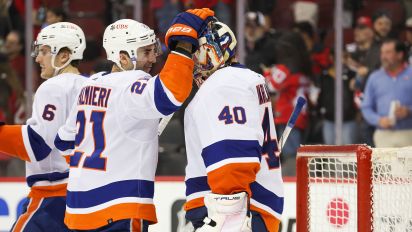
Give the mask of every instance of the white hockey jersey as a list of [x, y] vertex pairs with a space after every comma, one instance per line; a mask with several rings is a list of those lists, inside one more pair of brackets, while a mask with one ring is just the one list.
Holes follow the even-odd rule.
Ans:
[[173, 55], [180, 60], [182, 69], [179, 76], [165, 66], [160, 75], [153, 77], [142, 71], [127, 71], [107, 74], [99, 73], [90, 77], [81, 90], [75, 107], [65, 126], [60, 129], [55, 144], [60, 150], [66, 150], [71, 147], [69, 142], [75, 140], [75, 148], [70, 157], [70, 174], [67, 193], [65, 224], [71, 229], [87, 230], [102, 227], [113, 221], [130, 218], [144, 219], [151, 222], [157, 222], [153, 201], [154, 189], [154, 180], [158, 157], [158, 137], [157, 132], [159, 119], [176, 111], [183, 102], [178, 96], [185, 92], [183, 100], [187, 97], [191, 89], [191, 73], [193, 69], [193, 60]]
[[279, 220], [283, 210], [283, 181], [281, 175], [280, 160], [276, 154], [277, 148], [276, 135], [270, 98], [266, 88], [264, 77], [240, 65], [235, 65], [218, 70], [205, 81], [185, 111], [184, 125], [188, 162], [185, 181], [187, 201], [184, 209], [189, 210], [204, 206], [203, 197], [210, 192], [218, 194], [230, 194], [246, 190], [250, 197], [251, 209], [260, 213], [269, 229], [274, 220]]
[[32, 108], [32, 115], [25, 125], [21, 126], [21, 135], [14, 138], [13, 143], [20, 144], [20, 137], [24, 145], [19, 147], [21, 151], [12, 154], [21, 156], [23, 153], [25, 157], [20, 157], [24, 160], [31, 161], [26, 163], [26, 179], [29, 186], [32, 187], [32, 193], [39, 195], [38, 193], [33, 193], [34, 188], [39, 190], [41, 197], [45, 197], [49, 194], [52, 196], [61, 195], [65, 196], [65, 192], [69, 168], [65, 159], [61, 156], [61, 152], [55, 148], [54, 143], [55, 136], [58, 130], [65, 122], [81, 85], [86, 78], [76, 74], [64, 73], [47, 80], [41, 84], [36, 92]]

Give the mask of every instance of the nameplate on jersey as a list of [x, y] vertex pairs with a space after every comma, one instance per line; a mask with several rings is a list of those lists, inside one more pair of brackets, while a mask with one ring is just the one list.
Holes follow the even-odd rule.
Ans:
[[110, 88], [107, 88], [95, 86], [86, 86], [84, 87], [83, 87], [80, 93], [78, 100], [77, 105], [87, 105], [107, 108], [108, 102], [110, 96], [111, 90]]

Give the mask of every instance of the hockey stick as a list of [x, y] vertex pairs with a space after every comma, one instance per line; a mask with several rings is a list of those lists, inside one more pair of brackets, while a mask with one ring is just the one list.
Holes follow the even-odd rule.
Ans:
[[161, 119], [158, 126], [158, 136], [160, 136], [171, 119], [173, 117], [174, 113], [171, 114]]
[[304, 97], [300, 96], [299, 97], [291, 115], [289, 119], [285, 129], [279, 140], [279, 152], [281, 152], [282, 151], [286, 141], [297, 120], [298, 117], [303, 107], [306, 103], [306, 99]]

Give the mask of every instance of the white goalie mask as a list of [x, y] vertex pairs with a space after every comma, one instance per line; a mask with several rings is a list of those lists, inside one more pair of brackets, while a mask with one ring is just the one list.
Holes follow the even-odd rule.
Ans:
[[155, 54], [156, 56], [161, 54], [161, 48], [159, 40], [156, 37], [154, 31], [144, 24], [130, 19], [121, 19], [109, 25], [105, 30], [103, 38], [103, 46], [106, 52], [108, 60], [112, 61], [117, 64], [120, 69], [124, 70], [120, 63], [120, 59], [119, 54], [121, 51], [126, 52], [131, 59], [134, 65], [133, 69], [137, 68], [136, 67], [136, 62], [139, 58], [138, 49], [150, 45], [155, 44]]
[[[61, 22], [52, 24], [42, 29], [39, 33], [37, 37], [36, 41], [33, 42], [32, 53], [32, 57], [36, 58], [39, 52], [40, 47], [49, 45], [52, 57], [51, 60], [51, 64], [54, 69], [54, 75], [57, 75], [58, 71], [64, 68], [69, 65], [71, 61], [76, 60], [83, 60], [83, 53], [86, 47], [86, 41], [84, 33], [80, 27], [75, 24], [68, 22]], [[58, 52], [63, 48], [67, 48], [70, 50], [71, 54], [69, 59], [66, 63], [59, 67], [55, 67], [55, 59]]]
[[212, 21], [199, 39], [199, 46], [198, 50], [194, 53], [195, 62], [195, 66], [194, 79], [198, 86], [218, 69], [225, 66], [227, 62], [235, 55], [235, 50], [237, 42], [236, 38], [234, 34], [230, 28], [225, 24], [221, 22]]

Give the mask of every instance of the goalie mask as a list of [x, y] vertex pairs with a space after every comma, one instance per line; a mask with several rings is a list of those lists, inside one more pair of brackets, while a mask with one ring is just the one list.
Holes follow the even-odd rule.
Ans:
[[199, 39], [199, 46], [198, 50], [194, 54], [195, 61], [195, 66], [194, 79], [198, 86], [218, 69], [227, 65], [230, 60], [235, 54], [235, 49], [237, 42], [234, 34], [228, 26], [222, 22], [212, 21]]

